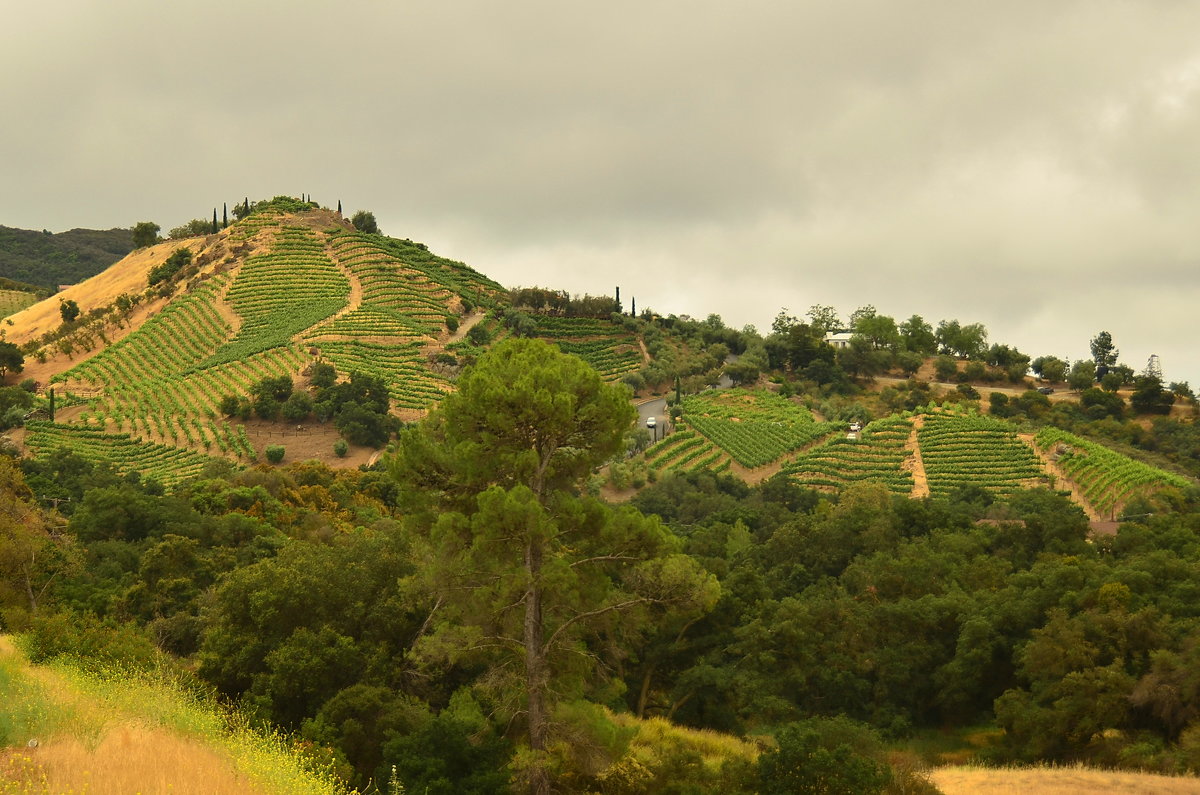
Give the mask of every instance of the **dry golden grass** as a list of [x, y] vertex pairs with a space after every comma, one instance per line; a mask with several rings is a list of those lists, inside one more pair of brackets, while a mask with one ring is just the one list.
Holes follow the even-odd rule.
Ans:
[[8, 339], [19, 344], [27, 341], [59, 326], [62, 321], [59, 305], [60, 300], [75, 300], [82, 312], [109, 305], [122, 293], [139, 294], [147, 288], [147, 274], [150, 268], [163, 262], [178, 248], [188, 247], [196, 251], [205, 243], [204, 238], [183, 240], [172, 240], [135, 251], [111, 267], [86, 280], [12, 315], [13, 327], [9, 329]]
[[90, 795], [128, 795], [132, 793], [171, 793], [181, 795], [196, 795], [262, 792], [247, 777], [237, 772], [231, 759], [197, 742], [158, 728], [150, 728], [134, 724], [122, 724], [109, 729], [94, 748], [89, 748], [73, 737], [55, 737], [32, 749], [19, 749], [8, 752], [0, 765], [0, 793], [86, 793]]
[[348, 795], [344, 787], [325, 775], [304, 770], [287, 740], [230, 725], [209, 706], [163, 680], [132, 673], [116, 678], [87, 672], [68, 662], [33, 666], [7, 637], [0, 636], [0, 710], [7, 707], [16, 720], [7, 739], [14, 747], [0, 749], [0, 795], [161, 795], [182, 793], [280, 795]]
[[1023, 768], [987, 768], [974, 766], [941, 767], [930, 772], [930, 777], [945, 795], [1010, 795], [1016, 793], [1029, 793], [1039, 795], [1176, 795], [1200, 793], [1200, 777], [1173, 777], [1150, 774], [1096, 769], [1079, 766], [1055, 767], [1038, 766]]

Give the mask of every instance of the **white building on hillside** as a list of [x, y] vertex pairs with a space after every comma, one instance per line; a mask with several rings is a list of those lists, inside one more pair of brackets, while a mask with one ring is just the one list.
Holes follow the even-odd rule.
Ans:
[[849, 348], [852, 332], [827, 332], [824, 337], [824, 341], [828, 344], [837, 349]]

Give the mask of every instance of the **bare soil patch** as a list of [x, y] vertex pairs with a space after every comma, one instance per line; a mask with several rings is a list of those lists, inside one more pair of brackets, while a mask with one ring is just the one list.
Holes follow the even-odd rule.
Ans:
[[910, 436], [906, 443], [906, 448], [913, 454], [905, 459], [902, 468], [910, 470], [913, 480], [913, 487], [910, 496], [915, 499], [928, 497], [930, 493], [918, 439], [918, 432], [924, 426], [925, 415], [917, 415], [913, 421]]

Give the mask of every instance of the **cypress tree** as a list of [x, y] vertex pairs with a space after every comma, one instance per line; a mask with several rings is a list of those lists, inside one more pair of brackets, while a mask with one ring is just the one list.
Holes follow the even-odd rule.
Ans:
[[55, 396], [55, 391], [52, 387], [49, 391], [49, 417], [51, 422], [54, 422], [56, 405]]
[[248, 201], [248, 197], [247, 196], [244, 200], [244, 209], [245, 215], [249, 215], [250, 210]]
[[228, 228], [228, 216], [227, 203], [223, 202], [223, 213], [222, 228]]
[[630, 316], [635, 318], [636, 314], [636, 299], [634, 296], [631, 300], [631, 309]]
[[340, 216], [342, 213], [342, 204], [340, 199], [338, 201], [337, 208], [337, 212]]
[[212, 220], [212, 233], [214, 234], [219, 231], [217, 216], [217, 212], [214, 206]]

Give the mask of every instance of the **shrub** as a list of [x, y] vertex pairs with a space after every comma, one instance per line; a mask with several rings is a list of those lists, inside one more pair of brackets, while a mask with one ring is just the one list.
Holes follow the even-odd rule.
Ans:
[[879, 754], [878, 741], [868, 728], [854, 725], [853, 720], [838, 719], [814, 719], [784, 727], [777, 735], [778, 748], [759, 757], [758, 764], [762, 793], [785, 793], [806, 792], [853, 795], [881, 792], [893, 779], [887, 764], [877, 758]]
[[466, 336], [471, 343], [478, 346], [483, 346], [488, 344], [491, 340], [491, 333], [481, 324], [477, 324], [469, 329]]
[[379, 234], [380, 231], [375, 217], [371, 211], [360, 210], [353, 215], [351, 221], [354, 226], [358, 231], [370, 234]]
[[333, 445], [333, 451], [338, 458], [345, 457], [348, 451], [348, 443], [343, 439], [337, 439]]
[[446, 327], [451, 333], [456, 332], [459, 326], [459, 322], [457, 318], [453, 316], [448, 316], [446, 319]]
[[281, 445], [268, 445], [265, 449], [265, 457], [272, 463], [277, 464], [281, 462], [285, 455], [285, 447]]
[[169, 279], [179, 272], [183, 268], [192, 262], [192, 251], [187, 248], [180, 248], [175, 251], [161, 265], [151, 268], [148, 273], [148, 284], [152, 286]]
[[313, 404], [312, 400], [309, 395], [304, 392], [293, 392], [282, 405], [281, 410], [282, 417], [290, 422], [298, 422], [304, 419], [312, 412]]
[[336, 370], [331, 364], [321, 362], [314, 365], [311, 374], [311, 382], [315, 387], [322, 388], [326, 388], [332, 386], [336, 381]]
[[221, 399], [218, 405], [219, 412], [224, 416], [231, 417], [238, 414], [241, 402], [238, 396], [234, 395], [224, 395]]

